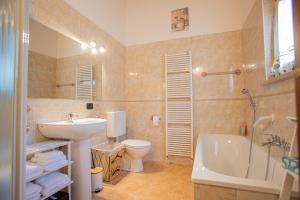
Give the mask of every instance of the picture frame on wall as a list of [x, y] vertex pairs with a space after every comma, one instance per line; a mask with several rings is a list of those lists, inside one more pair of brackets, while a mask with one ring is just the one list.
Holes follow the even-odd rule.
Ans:
[[171, 28], [172, 32], [185, 31], [189, 30], [189, 11], [187, 7], [185, 8], [178, 9], [171, 11]]

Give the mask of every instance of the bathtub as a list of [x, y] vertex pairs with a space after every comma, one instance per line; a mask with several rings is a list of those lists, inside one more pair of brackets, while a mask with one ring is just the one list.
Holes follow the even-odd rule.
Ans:
[[[202, 134], [198, 137], [192, 174], [192, 180], [195, 186], [195, 200], [197, 196], [204, 194], [197, 194], [197, 192], [210, 191], [217, 191], [218, 188], [230, 193], [232, 197], [227, 199], [237, 199], [238, 193], [244, 192], [248, 196], [252, 193], [257, 199], [257, 195], [265, 195], [260, 198], [264, 199], [267, 195], [278, 196], [283, 176], [285, 172], [280, 162], [272, 158], [271, 158], [267, 182], [264, 180], [267, 160], [267, 153], [262, 148], [257, 145], [253, 144], [253, 151], [252, 162], [248, 179], [245, 178], [247, 169], [250, 141], [246, 138], [241, 136], [220, 134]], [[293, 196], [298, 196], [298, 184], [294, 182], [293, 191]], [[210, 195], [209, 198], [213, 198]], [[201, 199], [206, 199], [202, 197]]]

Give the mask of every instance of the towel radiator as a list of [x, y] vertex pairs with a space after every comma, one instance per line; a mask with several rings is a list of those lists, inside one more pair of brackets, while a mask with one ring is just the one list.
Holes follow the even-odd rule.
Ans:
[[192, 60], [190, 51], [184, 51], [165, 55], [165, 69], [166, 91], [166, 156], [181, 156], [193, 158], [193, 106], [192, 83]]

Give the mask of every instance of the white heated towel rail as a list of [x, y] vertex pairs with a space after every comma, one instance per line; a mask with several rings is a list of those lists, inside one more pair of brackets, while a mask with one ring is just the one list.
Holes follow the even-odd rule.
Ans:
[[171, 155], [178, 156], [182, 156], [189, 157], [193, 158], [193, 112], [192, 79], [192, 63], [191, 52], [186, 51], [170, 54], [165, 54], [165, 69], [166, 91], [166, 155], [167, 157]]
[[88, 100], [93, 100], [94, 93], [93, 84], [94, 86], [93, 75], [93, 69], [92, 65], [86, 65], [84, 66], [78, 66], [76, 72], [76, 97], [77, 99]]

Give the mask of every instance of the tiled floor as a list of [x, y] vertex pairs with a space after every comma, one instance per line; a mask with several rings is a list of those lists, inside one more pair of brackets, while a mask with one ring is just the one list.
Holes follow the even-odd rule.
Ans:
[[99, 193], [93, 195], [93, 200], [193, 200], [193, 188], [191, 178], [192, 166], [185, 166], [170, 164], [171, 165], [154, 162], [144, 162], [144, 173], [132, 173], [124, 172], [115, 180], [111, 183], [104, 183], [104, 189]]

